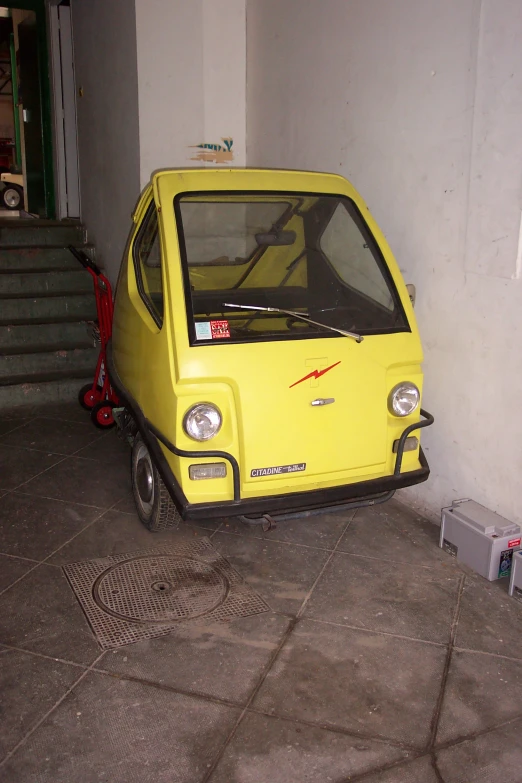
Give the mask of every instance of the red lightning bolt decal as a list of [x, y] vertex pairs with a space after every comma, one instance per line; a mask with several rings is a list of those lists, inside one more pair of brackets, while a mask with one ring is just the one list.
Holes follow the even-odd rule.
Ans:
[[323, 375], [341, 363], [340, 361], [322, 370], [315, 370], [310, 373], [299, 380], [290, 386], [289, 388], [292, 388], [297, 385], [311, 378], [319, 379]]

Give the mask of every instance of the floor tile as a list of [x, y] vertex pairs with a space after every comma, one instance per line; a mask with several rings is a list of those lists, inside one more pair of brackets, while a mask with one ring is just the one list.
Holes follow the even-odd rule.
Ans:
[[217, 623], [205, 625], [204, 621], [197, 623], [184, 623], [172, 634], [156, 639], [137, 643], [108, 653], [103, 660], [103, 668], [120, 674], [174, 687], [184, 691], [210, 695], [244, 705], [286, 631], [290, 620], [271, 613], [238, 619], [228, 623]]
[[0, 552], [41, 561], [91, 522], [101, 511], [95, 508], [43, 498], [39, 498], [21, 493], [13, 492], [4, 497], [0, 505]]
[[0, 430], [1, 432], [5, 422], [6, 430], [11, 429], [11, 422], [15, 421], [15, 424], [22, 425], [33, 418], [37, 415], [31, 407], [21, 406], [14, 408], [2, 408], [0, 411]]
[[0, 555], [0, 592], [2, 591], [30, 570], [35, 564], [28, 560], [22, 560], [17, 558]]
[[93, 442], [100, 439], [100, 432], [87, 423], [81, 423], [40, 418], [36, 418], [12, 432], [1, 437], [0, 443], [20, 447], [61, 454], [71, 454]]
[[423, 757], [412, 761], [406, 764], [401, 764], [390, 769], [364, 778], [364, 783], [441, 783], [440, 779], [435, 772], [433, 768], [429, 757]]
[[480, 736], [475, 739], [459, 744], [437, 753], [437, 764], [445, 783], [519, 783], [522, 778], [522, 745], [521, 741], [522, 731], [522, 723], [520, 721]]
[[254, 701], [254, 706], [277, 715], [297, 718], [327, 726], [331, 725], [368, 736], [377, 736], [421, 748], [429, 737], [430, 725], [440, 686], [446, 651], [438, 646], [303, 620], [290, 636]]
[[406, 757], [406, 752], [379, 742], [360, 739], [262, 715], [246, 714], [209, 783], [305, 783], [324, 783], [328, 781], [344, 781], [353, 776]]
[[517, 601], [507, 595], [508, 584], [506, 579], [491, 583], [479, 576], [466, 577], [461, 603], [461, 608], [456, 637], [456, 645], [460, 647], [488, 652], [522, 659], [522, 602]]
[[58, 402], [56, 403], [40, 403], [33, 405], [20, 405], [15, 407], [1, 410], [2, 417], [9, 418], [32, 418], [43, 417], [52, 418], [56, 420], [83, 421], [90, 421], [88, 412], [84, 409], [76, 402]]
[[135, 514], [136, 512], [136, 507], [134, 499], [131, 488], [130, 487], [128, 491], [125, 495], [114, 507], [115, 510], [123, 511], [123, 512]]
[[437, 743], [442, 743], [476, 733], [495, 726], [518, 716], [522, 717], [522, 661], [518, 662], [487, 655], [454, 651], [452, 657], [437, 736]]
[[248, 583], [265, 599], [273, 610], [293, 614], [297, 613], [303, 601], [329, 556], [328, 552], [247, 537], [243, 537], [217, 532], [212, 539], [213, 544], [240, 572]]
[[[128, 467], [130, 463], [131, 449], [127, 442], [118, 437], [116, 429], [112, 429], [104, 433], [99, 430], [95, 431], [99, 436], [97, 439], [80, 449], [77, 455], [87, 458], [94, 459], [104, 462], [111, 462], [118, 459]], [[91, 429], [95, 430], [92, 424]]]
[[439, 546], [440, 526], [420, 515], [414, 510], [394, 499], [388, 503], [377, 506], [367, 510], [380, 517], [382, 521], [396, 529], [402, 535], [410, 539], [412, 543], [422, 547], [424, 552], [424, 564], [433, 567], [440, 565], [455, 569], [459, 567], [455, 559], [450, 556]]
[[0, 596], [0, 643], [13, 646], [82, 664], [89, 665], [94, 661], [101, 651], [95, 640], [82, 611], [65, 577], [59, 569], [53, 566], [40, 565], [7, 591]]
[[353, 515], [353, 512], [346, 512], [342, 514], [325, 514], [304, 518], [277, 522], [277, 528], [264, 533], [261, 526], [249, 526], [237, 519], [231, 518], [225, 522], [223, 530], [230, 533], [275, 541], [279, 541], [327, 549], [332, 549], [336, 544], [343, 531]]
[[14, 489], [51, 467], [63, 459], [61, 456], [44, 452], [14, 447], [0, 444], [0, 488], [7, 490]]
[[11, 418], [0, 416], [0, 436], [3, 436], [7, 434], [24, 426], [30, 419], [28, 418]]
[[108, 464], [102, 464], [97, 461], [75, 457], [70, 457], [49, 471], [24, 485], [24, 492], [36, 495], [50, 497], [71, 502], [83, 503], [104, 508], [108, 508], [128, 493], [130, 489], [130, 469], [128, 464], [123, 464], [119, 461]]
[[[389, 523], [397, 527], [398, 529], [411, 536], [415, 542], [424, 544], [428, 543], [439, 549], [438, 545], [440, 532], [440, 526], [429, 520], [418, 513], [412, 508], [393, 498], [390, 502], [378, 506], [372, 507], [379, 513], [384, 512]], [[439, 553], [444, 554], [442, 549]]]
[[180, 695], [134, 682], [124, 681], [103, 675], [89, 674], [34, 733], [9, 761], [0, 780], [12, 783], [61, 783], [105, 781], [112, 783], [198, 783], [216, 756], [238, 716], [238, 711], [228, 707]]
[[4, 420], [19, 419], [24, 419], [33, 418], [37, 415], [34, 410], [33, 406], [15, 406], [17, 407], [5, 408], [0, 409], [0, 421]]
[[449, 643], [452, 619], [455, 611], [459, 579], [454, 573], [442, 574], [437, 571], [419, 568], [413, 569], [393, 563], [335, 553], [325, 570], [305, 610], [306, 615], [317, 619], [442, 643]]
[[177, 541], [193, 540], [198, 537], [209, 536], [212, 531], [183, 522], [176, 528], [160, 532], [152, 533], [141, 523], [136, 513], [130, 514], [112, 509], [105, 513], [82, 533], [52, 556], [48, 561], [54, 564], [60, 565], [103, 557], [159, 547], [165, 544], [170, 545]]
[[45, 714], [81, 675], [83, 669], [15, 650], [9, 650], [1, 656], [0, 675], [0, 691], [2, 695], [2, 730], [0, 734], [0, 759], [2, 759]]
[[35, 407], [33, 410], [33, 415], [44, 416], [55, 420], [83, 422], [89, 424], [95, 429], [90, 419], [90, 412], [81, 407], [78, 402], [71, 402], [69, 403], [53, 403], [42, 406]]
[[[358, 510], [338, 546], [338, 551], [375, 558], [382, 560], [403, 563], [416, 569], [424, 566], [445, 568], [453, 572], [457, 566], [456, 561], [438, 548], [436, 537], [438, 528], [420, 517], [413, 515], [411, 511], [402, 512], [402, 507], [397, 508], [398, 504], [390, 503]], [[431, 536], [425, 535], [427, 529]]]

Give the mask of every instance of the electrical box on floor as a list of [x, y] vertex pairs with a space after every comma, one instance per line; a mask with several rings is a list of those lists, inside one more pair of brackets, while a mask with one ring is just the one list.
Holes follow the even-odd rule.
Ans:
[[521, 528], [517, 525], [471, 500], [453, 502], [452, 507], [442, 508], [440, 547], [490, 581], [510, 575], [514, 551], [520, 550], [521, 540]]

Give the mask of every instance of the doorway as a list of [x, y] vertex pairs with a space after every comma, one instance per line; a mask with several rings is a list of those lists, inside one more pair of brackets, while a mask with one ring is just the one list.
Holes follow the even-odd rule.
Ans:
[[0, 205], [10, 217], [17, 215], [54, 219], [80, 218], [80, 209], [75, 90], [70, 7], [67, 0], [0, 0], [0, 168], [3, 181], [0, 187]]
[[[32, 216], [50, 218], [55, 217], [52, 134], [45, 5], [44, 0], [0, 0], [3, 25], [2, 52], [6, 49], [5, 33], [9, 33], [9, 61], [8, 69], [11, 103], [13, 137], [11, 143], [13, 150], [9, 173], [1, 176], [10, 189], [10, 197], [4, 206], [18, 213], [24, 210]], [[21, 191], [20, 211], [16, 209], [15, 187]], [[11, 26], [9, 31], [6, 27], [6, 21]]]

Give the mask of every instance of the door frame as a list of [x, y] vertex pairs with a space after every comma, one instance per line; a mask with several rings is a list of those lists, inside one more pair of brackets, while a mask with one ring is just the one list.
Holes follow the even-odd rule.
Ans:
[[1, 5], [10, 9], [17, 9], [35, 12], [37, 29], [39, 82], [41, 109], [43, 159], [44, 163], [43, 169], [46, 215], [48, 219], [54, 219], [56, 215], [54, 179], [53, 127], [51, 105], [51, 93], [49, 73], [49, 54], [47, 37], [48, 33], [47, 16], [45, 0], [1, 0]]
[[56, 211], [56, 219], [79, 219], [81, 215], [81, 206], [79, 172], [76, 95], [71, 7], [62, 5], [57, 1], [48, 3], [47, 12], [49, 35], [49, 65], [51, 78], [54, 131], [53, 137], [55, 157], [54, 164]]

